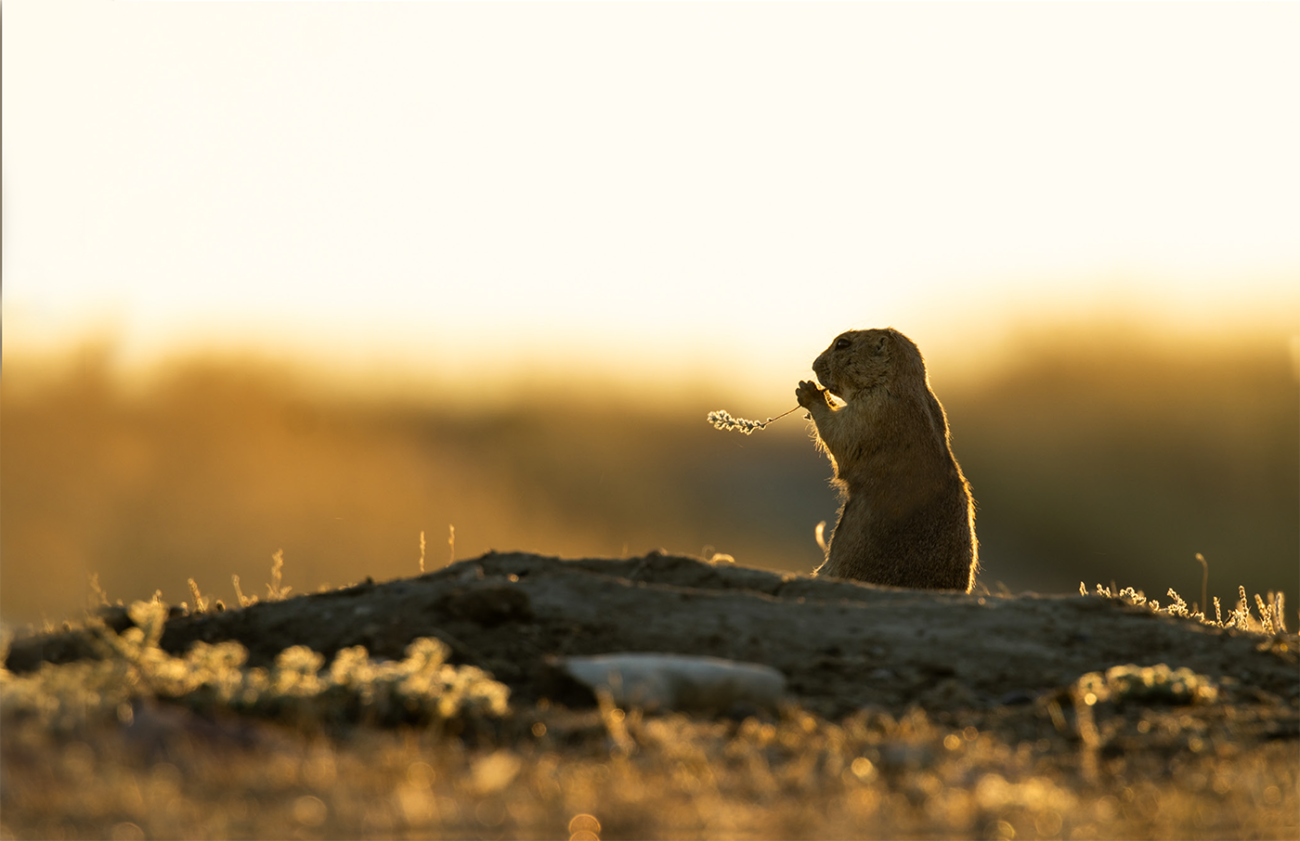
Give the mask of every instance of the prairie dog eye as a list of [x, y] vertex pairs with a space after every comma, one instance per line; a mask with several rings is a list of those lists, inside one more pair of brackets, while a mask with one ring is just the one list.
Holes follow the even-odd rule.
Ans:
[[834, 344], [834, 350], [843, 350], [847, 348], [851, 345], [851, 341], [846, 337], [839, 337]]

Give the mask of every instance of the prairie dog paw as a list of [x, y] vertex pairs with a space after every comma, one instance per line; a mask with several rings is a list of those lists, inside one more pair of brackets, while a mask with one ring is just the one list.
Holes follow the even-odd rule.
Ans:
[[806, 409], [812, 409], [815, 404], [829, 405], [825, 390], [814, 382], [806, 381], [800, 381], [796, 393], [796, 397], [800, 406]]

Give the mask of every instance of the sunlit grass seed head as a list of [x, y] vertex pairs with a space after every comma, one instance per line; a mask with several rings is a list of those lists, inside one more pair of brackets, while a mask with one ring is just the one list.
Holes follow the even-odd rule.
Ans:
[[757, 430], [762, 429], [772, 422], [792, 413], [798, 409], [797, 407], [777, 416], [768, 418], [764, 421], [759, 421], [734, 417], [724, 410], [709, 411], [706, 419], [716, 428], [722, 430], [736, 430], [748, 435]]

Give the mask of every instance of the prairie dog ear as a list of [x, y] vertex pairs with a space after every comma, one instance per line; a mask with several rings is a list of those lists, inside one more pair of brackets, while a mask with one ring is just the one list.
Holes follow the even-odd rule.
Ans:
[[889, 338], [888, 334], [882, 334], [879, 339], [874, 352], [878, 355], [884, 351]]

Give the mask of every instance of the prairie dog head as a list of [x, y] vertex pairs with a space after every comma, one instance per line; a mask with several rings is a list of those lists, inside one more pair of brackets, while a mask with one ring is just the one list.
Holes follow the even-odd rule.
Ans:
[[886, 389], [906, 381], [925, 383], [926, 376], [924, 362], [919, 350], [911, 340], [892, 328], [852, 331], [842, 333], [814, 360], [813, 369], [820, 384], [832, 394], [847, 402], [877, 389]]

